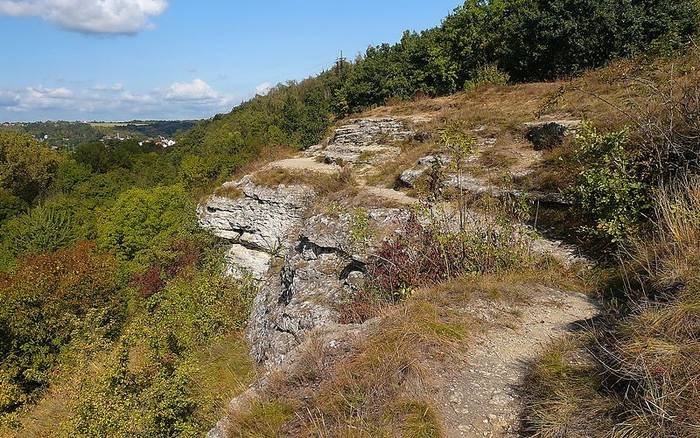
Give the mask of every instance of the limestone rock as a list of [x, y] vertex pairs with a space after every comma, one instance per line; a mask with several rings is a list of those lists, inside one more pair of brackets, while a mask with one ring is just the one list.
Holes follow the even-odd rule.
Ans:
[[[366, 264], [372, 251], [372, 242], [353, 242], [354, 230], [356, 220], [350, 212], [336, 217], [322, 214], [310, 218], [286, 256], [280, 273], [268, 279], [255, 299], [248, 327], [247, 337], [251, 347], [251, 353], [256, 361], [272, 366], [282, 363], [287, 354], [303, 342], [307, 333], [314, 329], [339, 323], [338, 305], [352, 297], [364, 280]], [[374, 230], [391, 230], [394, 223], [406, 213], [397, 209], [377, 209], [367, 213], [367, 226]]]
[[[499, 198], [510, 196], [522, 198], [526, 198], [531, 201], [549, 204], [567, 205], [571, 203], [566, 197], [559, 193], [547, 193], [531, 191], [529, 192], [516, 189], [502, 188], [481, 179], [475, 177], [467, 172], [465, 172], [460, 176], [443, 168], [445, 175], [444, 186], [463, 189], [468, 192], [477, 195], [488, 195]], [[429, 155], [418, 160], [414, 166], [402, 173], [399, 179], [405, 187], [415, 188], [418, 180], [436, 163], [445, 168], [450, 162], [450, 158], [439, 154]]]
[[386, 145], [387, 142], [407, 139], [412, 137], [414, 133], [405, 127], [403, 123], [393, 118], [367, 118], [354, 120], [347, 124], [336, 129], [334, 136], [323, 152], [323, 156], [327, 162], [338, 163], [367, 164], [376, 164], [385, 160], [392, 159], [399, 155], [401, 151], [398, 147]]
[[273, 188], [256, 185], [249, 177], [245, 177], [238, 182], [228, 184], [229, 188], [236, 189], [241, 195], [236, 199], [219, 196], [213, 196], [198, 208], [199, 225], [220, 237], [231, 241], [234, 245], [227, 254], [227, 274], [240, 277], [247, 272], [255, 278], [262, 279], [267, 271], [272, 254], [279, 251], [293, 228], [299, 226], [303, 221], [303, 214], [313, 199], [314, 191], [306, 186], [280, 186]]
[[414, 166], [406, 170], [400, 175], [399, 179], [401, 183], [408, 187], [414, 187], [419, 178], [431, 167], [436, 164], [438, 164], [443, 167], [448, 165], [450, 161], [449, 157], [438, 154], [433, 155], [429, 155], [418, 160]]
[[225, 256], [226, 266], [226, 274], [236, 278], [243, 278], [249, 276], [259, 281], [264, 279], [270, 266], [272, 255], [264, 251], [251, 249], [239, 244], [233, 244]]

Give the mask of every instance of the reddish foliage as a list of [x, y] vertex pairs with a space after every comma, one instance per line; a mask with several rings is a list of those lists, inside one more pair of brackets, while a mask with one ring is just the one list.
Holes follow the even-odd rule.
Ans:
[[175, 277], [187, 269], [195, 265], [199, 261], [202, 254], [202, 249], [200, 244], [197, 241], [184, 239], [176, 241], [171, 245], [171, 250], [178, 255], [169, 263], [164, 268], [165, 271], [170, 278]]
[[144, 298], [148, 298], [163, 289], [165, 285], [165, 281], [161, 276], [161, 266], [156, 264], [150, 266], [144, 273], [133, 277], [131, 284], [139, 289], [139, 294]]
[[155, 263], [149, 266], [144, 273], [135, 275], [132, 279], [131, 284], [139, 290], [139, 294], [144, 298], [148, 298], [161, 291], [165, 286], [168, 280], [175, 278], [196, 264], [200, 259], [202, 250], [200, 245], [196, 241], [183, 239], [173, 242], [170, 249], [173, 255], [171, 259], [164, 263]]
[[14, 274], [10, 275], [0, 275], [0, 291], [3, 291], [5, 298], [10, 299], [30, 296], [40, 298], [43, 303], [53, 302], [72, 313], [81, 313], [84, 309], [109, 299], [109, 295], [115, 288], [115, 274], [116, 266], [113, 257], [98, 253], [93, 242], [84, 242], [56, 252], [28, 256], [21, 259]]
[[395, 238], [384, 242], [369, 267], [369, 272], [380, 291], [388, 295], [392, 295], [401, 288], [417, 286], [437, 282], [445, 279], [454, 260], [446, 260], [440, 250], [440, 245], [434, 232], [420, 224], [414, 215], [403, 224], [401, 233]]

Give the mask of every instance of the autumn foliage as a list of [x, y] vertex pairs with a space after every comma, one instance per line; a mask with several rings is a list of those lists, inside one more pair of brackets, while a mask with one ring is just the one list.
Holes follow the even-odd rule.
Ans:
[[[0, 307], [0, 402], [0, 412], [16, 407], [18, 399], [47, 384], [50, 370], [64, 347], [70, 343], [73, 335], [89, 320], [97, 319], [97, 326], [107, 326], [119, 318], [122, 298], [116, 294], [115, 263], [112, 256], [98, 253], [92, 243], [82, 243], [53, 253], [29, 256], [19, 261], [15, 273], [0, 275], [0, 298], [4, 304]], [[13, 397], [2, 396], [11, 393], [20, 395]]]

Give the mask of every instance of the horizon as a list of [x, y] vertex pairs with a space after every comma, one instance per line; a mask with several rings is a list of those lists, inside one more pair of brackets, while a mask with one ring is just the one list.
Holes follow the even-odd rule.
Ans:
[[0, 0], [0, 36], [15, 43], [0, 55], [0, 62], [13, 67], [0, 72], [0, 122], [13, 123], [60, 121], [74, 122], [95, 121], [126, 122], [136, 120], [166, 121], [207, 119], [231, 109], [280, 83], [303, 80], [330, 67], [342, 51], [351, 60], [370, 46], [398, 41], [405, 30], [420, 31], [439, 25], [442, 19], [463, 2], [454, 0], [439, 0], [428, 4], [415, 0], [405, 2], [390, 0], [378, 4], [365, 0], [349, 5], [329, 4], [315, 0], [303, 6], [279, 2], [261, 4], [250, 1], [238, 2], [234, 5], [219, 0], [206, 5], [160, 0], [127, 0], [130, 8], [120, 8], [112, 1], [89, 5], [77, 0], [58, 2], [54, 0]]

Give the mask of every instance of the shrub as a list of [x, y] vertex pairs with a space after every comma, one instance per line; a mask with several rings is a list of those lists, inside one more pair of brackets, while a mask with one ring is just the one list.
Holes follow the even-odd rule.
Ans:
[[600, 134], [589, 125], [585, 124], [577, 137], [577, 146], [576, 157], [583, 170], [579, 174], [577, 183], [571, 192], [581, 210], [594, 225], [583, 230], [593, 236], [604, 238], [619, 244], [638, 230], [639, 221], [649, 208], [648, 187], [640, 177], [639, 165], [626, 149], [629, 141], [629, 134], [627, 130], [604, 134]]
[[[645, 171], [644, 177], [654, 183], [667, 184], [684, 175], [700, 173], [700, 148], [697, 143], [700, 136], [700, 86], [698, 73], [691, 66], [691, 71], [679, 78], [671, 77], [670, 81], [659, 86], [649, 86], [644, 90], [651, 94], [649, 99], [636, 107], [633, 120], [637, 128], [634, 133], [635, 146]], [[696, 63], [698, 59], [697, 53], [690, 59]]]
[[472, 216], [461, 230], [449, 225], [453, 220], [446, 218], [443, 222], [436, 220], [426, 225], [414, 214], [400, 226], [400, 232], [394, 237], [383, 242], [369, 266], [368, 270], [376, 288], [387, 298], [393, 301], [399, 301], [407, 297], [414, 288], [438, 283], [465, 274], [474, 274], [497, 273], [516, 266], [522, 266], [531, 262], [529, 235], [505, 222]]
[[[103, 361], [102, 366], [93, 373], [86, 373], [81, 382], [80, 396], [75, 402], [74, 415], [61, 426], [64, 436], [129, 436], [148, 437], [199, 436], [214, 424], [219, 413], [214, 407], [206, 404], [213, 394], [202, 394], [206, 389], [199, 386], [208, 366], [206, 349], [242, 328], [252, 303], [253, 289], [221, 277], [218, 270], [210, 268], [199, 271], [190, 278], [172, 281], [150, 299], [130, 321], [116, 345], [115, 352]], [[241, 391], [245, 386], [249, 365], [246, 357], [238, 367], [226, 370], [224, 378], [241, 382]], [[221, 382], [214, 389], [226, 388], [227, 392], [221, 395], [222, 399], [233, 396], [231, 382]], [[242, 343], [238, 336], [225, 339], [229, 343]]]
[[526, 137], [529, 141], [533, 143], [535, 150], [550, 150], [562, 145], [566, 134], [567, 128], [560, 124], [556, 123], [548, 123], [541, 126], [532, 128], [527, 132]]
[[500, 70], [496, 64], [490, 64], [486, 66], [478, 68], [473, 72], [470, 79], [465, 82], [464, 87], [464, 91], [471, 91], [485, 85], [506, 85], [510, 80], [510, 75]]
[[[115, 280], [115, 263], [111, 257], [97, 253], [93, 244], [82, 243], [54, 253], [25, 257], [19, 263], [13, 275], [0, 275], [0, 298], [4, 302], [0, 309], [0, 380], [6, 401], [0, 406], [0, 414], [13, 409], [26, 400], [26, 396], [48, 384], [51, 370], [62, 350], [80, 328], [93, 309], [109, 309], [110, 321], [119, 320], [122, 310]], [[110, 324], [107, 320], [102, 325]]]
[[11, 194], [4, 190], [0, 189], [0, 224], [6, 220], [26, 211], [28, 206], [26, 202], [19, 198]]
[[140, 295], [144, 298], [148, 298], [160, 291], [164, 288], [167, 281], [177, 276], [188, 268], [192, 268], [201, 258], [202, 248], [200, 243], [193, 240], [183, 239], [172, 242], [172, 243], [167, 251], [159, 253], [158, 260], [154, 262], [142, 273], [134, 275], [131, 282], [132, 286], [138, 288]]
[[165, 248], [173, 238], [182, 237], [196, 229], [195, 208], [182, 186], [167, 186], [150, 189], [132, 189], [120, 194], [115, 204], [101, 216], [98, 225], [99, 242], [103, 248], [115, 251], [122, 260], [133, 260], [137, 258], [147, 258], [148, 254], [156, 250]]
[[3, 226], [3, 242], [15, 256], [51, 251], [63, 248], [75, 242], [81, 235], [79, 227], [70, 211], [53, 206], [38, 206], [27, 213], [10, 220]]

